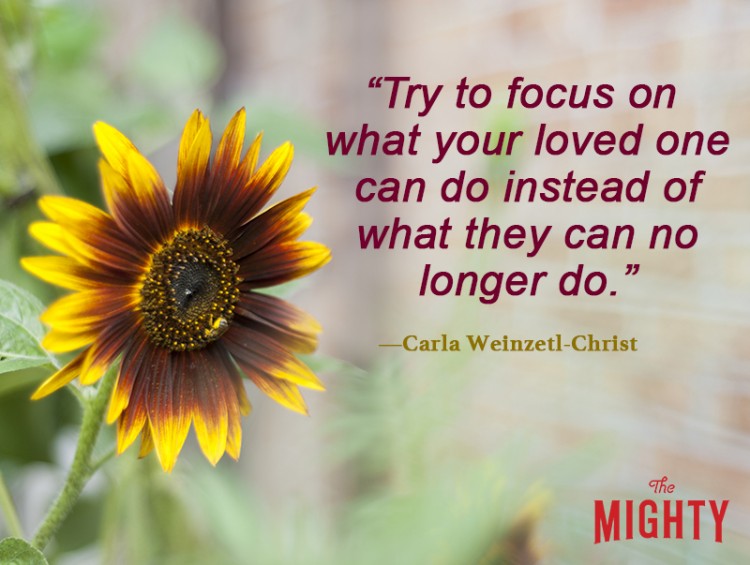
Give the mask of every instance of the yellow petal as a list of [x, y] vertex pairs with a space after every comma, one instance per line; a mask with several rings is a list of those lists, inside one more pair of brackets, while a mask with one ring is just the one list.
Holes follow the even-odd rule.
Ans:
[[71, 258], [59, 256], [46, 256], [42, 257], [29, 257], [20, 259], [22, 267], [39, 278], [45, 281], [58, 286], [72, 290], [84, 290], [97, 286], [96, 282], [84, 276], [85, 270]]
[[105, 200], [108, 209], [112, 212], [116, 209], [116, 203], [123, 195], [131, 193], [133, 189], [123, 176], [119, 173], [104, 159], [100, 159], [98, 164], [102, 186], [102, 190]]
[[68, 224], [79, 226], [86, 223], [96, 223], [104, 221], [110, 218], [106, 212], [81, 200], [63, 196], [48, 195], [44, 196], [39, 199], [39, 206], [43, 213], [50, 219], [64, 226]]
[[204, 398], [206, 406], [211, 407], [207, 410], [201, 410], [201, 404], [197, 404], [193, 414], [195, 433], [202, 451], [212, 465], [216, 465], [226, 450], [228, 429], [228, 419], [226, 403], [221, 393], [217, 390], [215, 385], [210, 384], [201, 390], [212, 396], [211, 398]]
[[246, 126], [246, 114], [244, 106], [234, 114], [223, 134], [216, 152], [215, 159], [216, 166], [220, 167], [224, 167], [228, 170], [232, 170], [236, 168], [239, 162], [243, 146]]
[[252, 175], [255, 171], [257, 165], [262, 139], [262, 133], [259, 133], [256, 137], [246, 153], [245, 157], [243, 159], [242, 166], [246, 171]]
[[31, 398], [35, 400], [42, 398], [48, 395], [69, 383], [79, 375], [83, 358], [86, 352], [83, 352], [70, 362], [51, 376], [40, 385], [33, 394]]
[[152, 382], [147, 395], [147, 412], [150, 429], [158, 459], [164, 471], [169, 472], [173, 469], [187, 436], [193, 414], [192, 397], [193, 399], [192, 380], [188, 377], [177, 372], [174, 363], [180, 362], [167, 353], [160, 351], [154, 357], [150, 368], [156, 376]]
[[50, 249], [64, 255], [75, 256], [73, 251], [67, 242], [65, 236], [65, 230], [58, 224], [51, 222], [36, 221], [29, 225], [29, 232], [32, 237]]
[[[126, 419], [124, 412], [117, 421], [117, 455], [123, 453], [135, 440], [141, 432], [146, 424], [147, 419], [144, 409], [135, 410], [135, 413]], [[136, 407], [131, 407], [132, 411]]]
[[242, 439], [242, 433], [240, 413], [237, 411], [232, 411], [228, 419], [228, 427], [226, 447], [226, 453], [235, 460], [239, 459]]
[[121, 133], [113, 127], [102, 122], [96, 122], [93, 127], [94, 135], [101, 152], [114, 170], [124, 177], [128, 178], [127, 163], [127, 159], [130, 154], [138, 152], [137, 148]]
[[306, 365], [294, 357], [288, 361], [281, 367], [275, 368], [269, 372], [272, 376], [309, 389], [321, 391], [325, 390], [323, 383], [317, 377]]
[[81, 369], [79, 380], [82, 385], [89, 385], [93, 384], [99, 380], [110, 365], [110, 359], [98, 354], [100, 349], [96, 343], [88, 351], [84, 359]]
[[85, 290], [64, 296], [52, 303], [40, 317], [41, 321], [61, 331], [74, 332], [90, 330], [92, 326], [103, 318], [103, 313], [98, 312], [97, 305], [102, 293], [98, 290]]
[[263, 376], [256, 374], [250, 374], [248, 375], [259, 389], [281, 405], [301, 414], [308, 415], [308, 410], [304, 399], [300, 393], [297, 386], [286, 381]]
[[210, 125], [209, 121], [200, 111], [196, 109], [191, 116], [186, 124], [181, 138], [178, 156], [178, 177], [179, 175], [179, 170], [182, 166], [192, 162], [196, 155], [201, 155], [207, 162], [211, 147], [211, 138]]
[[166, 192], [166, 189], [160, 176], [154, 167], [144, 156], [137, 152], [133, 152], [128, 155], [127, 164], [130, 182], [135, 192], [138, 199], [143, 202], [148, 202], [150, 206], [154, 206], [156, 202], [157, 191]]
[[110, 424], [114, 423], [117, 419], [128, 406], [130, 399], [130, 394], [132, 390], [132, 379], [129, 381], [131, 386], [124, 386], [125, 381], [121, 373], [119, 373], [111, 396], [106, 419], [107, 423]]
[[148, 455], [154, 448], [154, 443], [152, 435], [150, 431], [150, 427], [147, 425], [145, 425], [143, 431], [141, 438], [141, 444], [138, 455], [139, 458], [142, 458]]
[[177, 178], [174, 193], [173, 204], [175, 219], [180, 228], [201, 227], [205, 211], [201, 209], [207, 206], [202, 195], [207, 180], [212, 138], [209, 122], [197, 109], [187, 123], [181, 139], [179, 153], [177, 171]]
[[243, 416], [247, 416], [251, 413], [252, 407], [248, 397], [241, 379], [237, 379], [240, 381], [237, 384], [236, 388], [239, 405], [240, 414]]
[[42, 340], [42, 346], [47, 350], [53, 353], [65, 353], [79, 349], [90, 344], [96, 339], [98, 332], [93, 331], [89, 332], [78, 331], [72, 332], [61, 331], [53, 328]]
[[157, 425], [152, 421], [149, 415], [150, 435], [157, 453], [157, 456], [162, 467], [165, 472], [171, 472], [175, 464], [186, 439], [189, 429], [190, 421], [190, 417], [172, 416], [168, 416], [159, 420]]
[[312, 217], [305, 212], [300, 212], [297, 216], [287, 224], [277, 237], [277, 239], [294, 240], [300, 237], [311, 225], [313, 221]]
[[248, 186], [262, 186], [266, 195], [269, 196], [277, 190], [287, 173], [292, 163], [294, 151], [291, 143], [287, 142], [275, 149], [263, 164], [249, 180]]

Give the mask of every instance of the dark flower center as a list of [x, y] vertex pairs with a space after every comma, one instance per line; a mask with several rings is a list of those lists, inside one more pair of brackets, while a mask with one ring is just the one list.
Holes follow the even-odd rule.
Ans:
[[153, 344], [175, 351], [195, 350], [204, 347], [221, 336], [229, 327], [239, 295], [237, 271], [239, 266], [231, 259], [232, 251], [225, 241], [208, 228], [179, 231], [173, 239], [152, 256], [151, 266], [145, 277], [141, 291], [141, 308], [147, 333]]

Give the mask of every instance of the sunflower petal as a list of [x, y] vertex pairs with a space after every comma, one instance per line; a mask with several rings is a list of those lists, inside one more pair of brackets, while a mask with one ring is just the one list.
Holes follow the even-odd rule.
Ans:
[[243, 159], [242, 166], [251, 174], [255, 172], [259, 156], [263, 133], [258, 133], [250, 146]]
[[235, 238], [242, 226], [257, 214], [270, 199], [279, 187], [291, 165], [293, 157], [293, 146], [287, 142], [275, 150], [261, 166], [247, 181], [244, 188], [225, 198], [226, 209], [232, 211], [233, 217], [237, 219], [230, 224], [225, 224], [224, 232], [230, 240]]
[[214, 172], [219, 171], [226, 172], [235, 170], [239, 164], [244, 141], [246, 126], [246, 113], [244, 107], [235, 113], [226, 128], [219, 143], [216, 153], [214, 163]]
[[264, 247], [267, 243], [280, 239], [291, 239], [297, 237], [308, 228], [312, 219], [301, 211], [314, 193], [314, 188], [284, 200], [267, 209], [247, 223], [243, 228], [241, 234], [232, 245], [235, 258], [243, 258]]
[[[120, 370], [120, 379], [124, 375], [133, 380], [132, 388], [127, 406], [122, 412], [117, 420], [117, 454], [121, 453], [131, 445], [147, 424], [147, 401], [153, 387], [151, 382], [157, 378], [155, 358], [156, 350], [144, 341], [138, 355], [130, 354], [124, 356], [123, 363]], [[112, 399], [109, 409], [112, 413]]]
[[238, 275], [247, 283], [249, 288], [260, 288], [277, 285], [306, 275], [318, 269], [330, 261], [331, 255], [330, 251], [325, 245], [314, 242], [301, 242], [293, 241], [268, 246], [245, 260], [241, 261]]
[[145, 425], [142, 432], [141, 437], [141, 443], [138, 455], [139, 458], [142, 458], [148, 455], [154, 448], [154, 443], [152, 433], [149, 425]]
[[[123, 237], [133, 248], [151, 250], [156, 245], [153, 227], [149, 221], [152, 215], [143, 215], [142, 210], [145, 206], [139, 200], [134, 188], [129, 181], [119, 173], [105, 160], [101, 159], [99, 163], [99, 167], [103, 190], [106, 202]], [[130, 252], [129, 257], [133, 266], [138, 266], [142, 261], [137, 252]], [[140, 253], [141, 256], [147, 253]]]
[[236, 229], [243, 217], [238, 211], [244, 203], [247, 196], [246, 185], [253, 174], [253, 170], [257, 157], [257, 146], [255, 155], [249, 152], [240, 161], [246, 126], [246, 120], [244, 108], [234, 115], [224, 132], [218, 147], [211, 173], [209, 192], [209, 199], [206, 212], [206, 223], [219, 233], [228, 234]]
[[291, 143], [287, 142], [274, 150], [264, 163], [255, 173], [248, 182], [248, 188], [252, 189], [258, 193], [259, 199], [253, 204], [263, 206], [267, 202], [280, 186], [290, 167], [293, 160], [294, 153], [294, 149]]
[[[233, 379], [236, 391], [239, 407], [240, 414], [243, 416], [247, 416], [251, 413], [252, 407], [247, 395], [242, 379], [238, 376]], [[233, 375], [237, 375], [236, 370]]]
[[138, 257], [138, 253], [116, 231], [116, 224], [112, 217], [99, 209], [79, 200], [58, 196], [45, 196], [40, 199], [39, 206], [45, 214], [56, 223], [38, 222], [30, 226], [30, 233], [43, 244], [86, 265], [96, 268], [103, 265], [105, 269], [115, 268], [123, 274], [133, 270], [133, 259]]
[[117, 421], [117, 429], [116, 433], [117, 441], [117, 455], [123, 453], [135, 440], [148, 424], [145, 406], [145, 402], [141, 401], [142, 402], [132, 403], [123, 412]]
[[[107, 423], [112, 424], [131, 403], [131, 396], [133, 396], [134, 388], [138, 380], [140, 368], [148, 354], [146, 338], [142, 337], [133, 341], [123, 355], [123, 359], [120, 366], [116, 383], [111, 397], [107, 417]], [[141, 380], [146, 380], [146, 378], [141, 377]], [[135, 401], [139, 400], [136, 396]]]
[[[210, 130], [210, 125], [209, 121], [200, 110], [196, 109], [189, 118], [185, 126], [181, 137], [178, 155], [178, 172], [183, 166], [187, 166], [190, 162], [190, 156], [197, 144], [201, 149], [201, 153], [210, 152], [211, 141]], [[204, 133], [208, 131], [208, 143], [207, 148], [205, 143], [206, 139]]]
[[[132, 222], [136, 222], [135, 236], [142, 232], [147, 244], [154, 245], [160, 242], [171, 226], [171, 209], [168, 193], [161, 178], [151, 164], [125, 136], [111, 126], [98, 122], [94, 127], [94, 132], [102, 154], [113, 171], [109, 172], [105, 166], [100, 164], [106, 200], [114, 214], [119, 217], [118, 224], [132, 236], [134, 231], [126, 229]], [[118, 174], [124, 181], [116, 178]]]
[[86, 332], [80, 331], [69, 332], [53, 329], [42, 339], [42, 346], [47, 350], [53, 353], [65, 353], [79, 349], [90, 344], [95, 341], [98, 335], [96, 331], [90, 331]]
[[107, 213], [96, 207], [81, 200], [64, 196], [48, 195], [40, 198], [38, 203], [41, 210], [48, 218], [60, 224], [64, 227], [69, 226], [77, 226], [94, 224], [107, 221], [111, 218]]
[[168, 203], [167, 190], [160, 176], [154, 167], [144, 156], [137, 152], [128, 155], [127, 162], [130, 182], [138, 199], [142, 204], [142, 208], [149, 211], [162, 204], [159, 199], [164, 198]]
[[204, 355], [196, 356], [199, 363], [203, 365], [202, 378], [196, 380], [196, 403], [193, 416], [196, 435], [202, 451], [211, 464], [215, 465], [220, 459], [226, 450], [228, 427], [227, 401], [224, 392], [224, 387], [220, 379], [230, 379], [221, 365], [220, 360], [206, 352]]
[[238, 364], [247, 375], [260, 374], [272, 380], [281, 380], [315, 390], [324, 390], [324, 386], [310, 369], [271, 337], [266, 335], [263, 330], [252, 327], [236, 325], [225, 335], [228, 350]]
[[272, 378], [256, 373], [248, 373], [248, 376], [261, 391], [280, 404], [294, 411], [304, 415], [310, 415], [305, 402], [297, 386], [286, 381]]
[[132, 315], [124, 315], [113, 321], [101, 334], [94, 345], [90, 348], [84, 360], [81, 371], [80, 380], [81, 384], [86, 385], [92, 384], [99, 380], [104, 373], [122, 352], [136, 331], [137, 325]]
[[86, 352], [84, 351], [74, 359], [51, 376], [40, 385], [33, 394], [31, 398], [35, 400], [42, 398], [61, 388], [69, 383], [79, 375], [82, 363]]
[[235, 460], [239, 459], [242, 446], [242, 420], [240, 407], [237, 401], [227, 403], [227, 452], [231, 458]]
[[241, 421], [241, 415], [249, 412], [249, 405], [241, 379], [228, 353], [220, 348], [218, 355], [227, 371], [225, 379], [220, 379], [227, 408], [227, 430], [226, 451], [234, 460], [238, 459], [241, 447], [242, 434]]
[[192, 386], [192, 382], [189, 376], [177, 373], [174, 369], [171, 356], [166, 350], [159, 350], [155, 357], [155, 363], [152, 367], [153, 372], [160, 377], [154, 380], [146, 400], [148, 417], [150, 428], [158, 458], [165, 472], [169, 472], [173, 469], [174, 465], [187, 437], [191, 420], [192, 400], [186, 397], [187, 387]]
[[72, 290], [83, 290], [92, 288], [97, 286], [97, 282], [93, 278], [90, 270], [80, 265], [69, 257], [55, 256], [45, 256], [41, 257], [26, 257], [21, 259], [22, 267], [42, 280], [58, 286]]
[[292, 351], [303, 353], [312, 353], [317, 347], [317, 336], [322, 330], [320, 324], [310, 315], [282, 299], [257, 292], [242, 292], [235, 312], [250, 323], [261, 324], [257, 328]]
[[212, 138], [209, 121], [197, 109], [192, 115], [185, 127], [181, 140], [178, 159], [177, 180], [174, 193], [174, 208], [175, 218], [178, 226], [187, 226], [198, 227], [204, 222], [205, 212], [200, 205], [201, 201], [201, 192], [205, 187], [209, 172], [208, 167], [212, 142]]
[[32, 237], [51, 250], [65, 255], [75, 257], [75, 252], [67, 242], [65, 236], [65, 230], [58, 224], [51, 222], [37, 221], [29, 225], [29, 232]]
[[53, 302], [41, 316], [41, 321], [59, 330], [70, 332], [91, 330], [111, 320], [118, 315], [133, 309], [136, 302], [135, 298], [109, 288], [103, 289], [90, 289], [66, 295]]
[[226, 449], [226, 453], [235, 460], [239, 459], [241, 449], [242, 437], [242, 432], [241, 421], [239, 412], [232, 412], [228, 418], [228, 428]]
[[130, 397], [130, 393], [132, 389], [132, 380], [128, 382], [120, 370], [118, 374], [110, 401], [106, 418], [107, 424], [112, 424], [122, 413], [129, 403]]
[[145, 216], [146, 224], [153, 238], [158, 242], [164, 241], [172, 226], [172, 214], [168, 192], [161, 177], [151, 163], [139, 153], [135, 152], [130, 154], [127, 161], [130, 180], [136, 195], [138, 210]]
[[103, 375], [109, 366], [109, 363], [99, 355], [97, 355], [96, 344], [89, 348], [82, 364], [79, 380], [82, 385], [91, 385], [97, 382]]
[[116, 210], [118, 201], [121, 196], [133, 190], [124, 177], [114, 169], [106, 159], [100, 157], [98, 164], [103, 196], [107, 207], [117, 220]]
[[113, 169], [126, 178], [128, 174], [127, 157], [131, 154], [139, 151], [123, 134], [113, 127], [103, 122], [96, 122], [93, 127], [94, 135], [100, 150]]

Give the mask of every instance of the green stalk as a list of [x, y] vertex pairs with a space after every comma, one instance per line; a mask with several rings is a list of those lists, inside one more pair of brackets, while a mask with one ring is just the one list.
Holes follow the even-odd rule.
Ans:
[[2, 509], [6, 519], [6, 523], [11, 536], [19, 538], [23, 538], [23, 532], [14, 504], [7, 488], [1, 472], [0, 473], [0, 507]]
[[116, 370], [110, 369], [103, 377], [96, 394], [87, 404], [84, 409], [81, 429], [72, 465], [63, 488], [61, 492], [51, 507], [33, 539], [32, 544], [41, 551], [46, 547], [76, 503], [84, 487], [99, 466], [92, 459], [92, 455], [97, 438], [104, 419], [104, 415], [115, 382]]

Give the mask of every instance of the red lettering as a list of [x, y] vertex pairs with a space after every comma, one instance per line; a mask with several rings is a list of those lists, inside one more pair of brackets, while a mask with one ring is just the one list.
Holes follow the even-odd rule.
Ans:
[[[671, 538], [671, 524], [675, 524], [675, 539], [683, 539], [683, 515], [682, 500], [678, 500], [674, 501], [670, 500], [664, 500], [664, 538]], [[675, 512], [673, 516], [670, 512], [670, 507], [673, 502], [675, 506]]]
[[619, 509], [620, 503], [619, 499], [610, 501], [610, 508], [609, 515], [606, 514], [603, 500], [595, 500], [595, 510], [594, 514], [595, 526], [595, 539], [594, 543], [597, 544], [602, 541], [602, 533], [605, 542], [609, 542], [611, 537], [615, 542], [620, 539], [619, 533], [620, 529], [619, 524], [620, 513]]
[[[640, 503], [639, 510], [639, 533], [644, 538], [654, 538], [658, 537], [658, 519], [652, 514], [656, 514], [658, 508], [656, 502], [652, 500], [645, 500]], [[646, 508], [650, 509], [652, 516], [646, 519]], [[648, 523], [649, 529], [645, 528]]]

